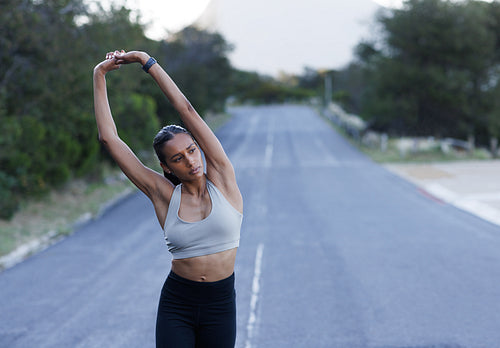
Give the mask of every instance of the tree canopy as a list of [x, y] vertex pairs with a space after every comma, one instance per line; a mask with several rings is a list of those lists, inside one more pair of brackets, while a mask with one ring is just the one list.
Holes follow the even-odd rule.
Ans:
[[[221, 109], [228, 94], [231, 68], [226, 56], [231, 48], [220, 35], [208, 33], [194, 28], [187, 28], [165, 41], [152, 41], [145, 36], [144, 29], [131, 15], [131, 11], [123, 6], [89, 13], [82, 0], [51, 0], [47, 1], [25, 0], [7, 0], [0, 3], [0, 113], [0, 217], [10, 217], [16, 209], [20, 197], [44, 192], [49, 188], [63, 183], [71, 177], [83, 175], [96, 171], [100, 162], [107, 157], [97, 140], [97, 132], [93, 115], [92, 68], [105, 57], [105, 53], [117, 49], [144, 50], [155, 56], [172, 74], [197, 108], [202, 111]], [[149, 149], [160, 124], [174, 122], [178, 119], [151, 78], [136, 66], [126, 66], [118, 73], [109, 73], [108, 80], [110, 102], [120, 135], [134, 150]]]
[[498, 2], [487, 3], [479, 1], [407, 0], [401, 9], [381, 12], [378, 17], [384, 36], [377, 41], [360, 43], [357, 48], [358, 68], [364, 72], [362, 79], [365, 86], [361, 92], [363, 101], [357, 105], [363, 116], [371, 121], [374, 128], [398, 134], [466, 137], [472, 135], [483, 142], [490, 136], [498, 136], [499, 110], [500, 24], [500, 6]]

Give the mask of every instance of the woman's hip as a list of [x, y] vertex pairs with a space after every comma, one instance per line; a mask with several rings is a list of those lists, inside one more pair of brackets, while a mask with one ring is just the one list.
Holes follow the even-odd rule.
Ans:
[[230, 277], [214, 282], [199, 282], [187, 279], [180, 276], [171, 271], [166, 280], [162, 288], [160, 301], [166, 301], [175, 303], [181, 305], [204, 305], [228, 303], [235, 301], [234, 277], [234, 272]]

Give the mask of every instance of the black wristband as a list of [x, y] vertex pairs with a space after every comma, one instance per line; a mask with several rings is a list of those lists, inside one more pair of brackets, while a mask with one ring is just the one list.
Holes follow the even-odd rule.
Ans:
[[152, 65], [153, 65], [158, 62], [154, 59], [156, 58], [150, 57], [148, 61], [146, 63], [142, 68], [146, 73], [148, 72]]

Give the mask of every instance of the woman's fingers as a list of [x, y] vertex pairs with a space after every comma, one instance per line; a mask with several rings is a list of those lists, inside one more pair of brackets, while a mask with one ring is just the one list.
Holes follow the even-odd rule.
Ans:
[[117, 49], [114, 53], [114, 58], [116, 59], [116, 63], [119, 64], [126, 64], [131, 63], [129, 62], [126, 56], [126, 52], [123, 50], [119, 51]]
[[125, 50], [118, 51], [120, 50], [115, 50], [114, 52], [110, 52], [106, 53], [106, 59], [110, 59], [117, 58], [117, 56], [120, 56], [125, 54], [126, 53]]
[[106, 55], [106, 60], [110, 60], [113, 59], [115, 64], [119, 65], [132, 63], [137, 61], [137, 58], [134, 52], [126, 52], [126, 51], [122, 49], [123, 50], [116, 50], [112, 52], [108, 52]]
[[[108, 64], [109, 68], [107, 69], [113, 70], [119, 68], [122, 63], [123, 63], [123, 59], [119, 59], [117, 56], [117, 55], [122, 53], [121, 52], [117, 50], [113, 52], [107, 52], [106, 55], [106, 61], [108, 61], [110, 63]], [[123, 49], [122, 52], [124, 52]], [[112, 62], [109, 61], [113, 60], [112, 61]]]

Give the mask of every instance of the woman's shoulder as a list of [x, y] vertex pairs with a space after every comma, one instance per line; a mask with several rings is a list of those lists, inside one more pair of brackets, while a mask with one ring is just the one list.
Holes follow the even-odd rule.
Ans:
[[215, 180], [207, 176], [207, 186], [211, 186], [221, 194], [235, 209], [241, 213], [243, 212], [243, 201], [241, 193], [235, 181], [231, 185], [226, 182], [218, 181], [216, 178]]
[[174, 186], [173, 184], [169, 183], [171, 187], [164, 188], [160, 188], [156, 189], [151, 197], [152, 203], [160, 225], [164, 228], [164, 224], [169, 210], [173, 202], [180, 200], [180, 193], [181, 185]]
[[180, 185], [176, 186], [166, 179], [162, 183], [158, 183], [154, 190], [152, 190], [151, 199], [152, 203], [157, 211], [159, 207], [168, 208], [169, 204], [176, 195], [176, 191], [180, 191]]

